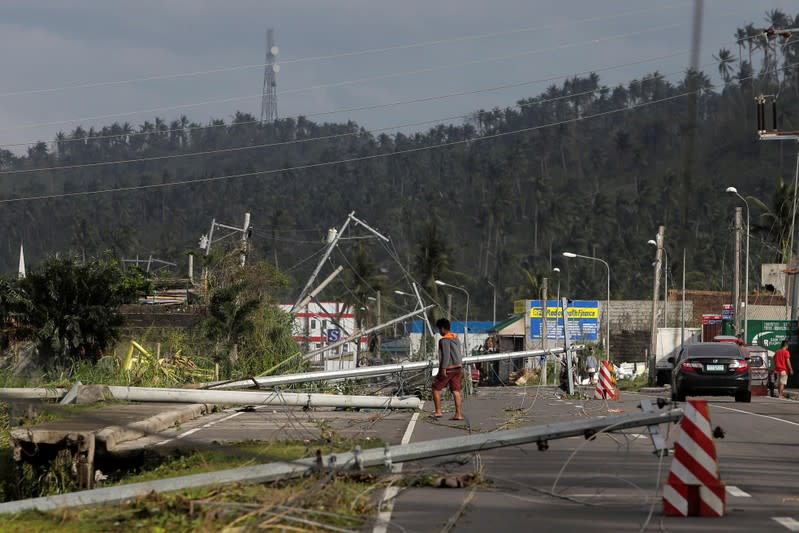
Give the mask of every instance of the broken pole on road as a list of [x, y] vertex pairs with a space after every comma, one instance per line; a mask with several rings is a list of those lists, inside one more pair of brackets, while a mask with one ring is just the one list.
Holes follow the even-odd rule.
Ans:
[[[617, 415], [599, 419], [578, 420], [511, 430], [498, 431], [412, 443], [402, 445], [329, 455], [321, 457], [323, 465], [331, 469], [345, 470], [360, 467], [370, 467], [512, 446], [539, 443], [539, 449], [543, 449], [540, 444], [552, 440], [581, 436], [592, 438], [599, 433], [680, 421], [684, 411], [677, 409], [655, 414], [645, 413]], [[317, 469], [317, 457], [310, 457], [298, 461], [270, 463], [180, 477], [15, 501], [0, 504], [0, 513], [13, 513], [33, 509], [44, 511], [70, 507], [116, 503], [142, 496], [151, 492], [165, 492], [219, 485], [238, 482], [264, 483], [304, 476]]]

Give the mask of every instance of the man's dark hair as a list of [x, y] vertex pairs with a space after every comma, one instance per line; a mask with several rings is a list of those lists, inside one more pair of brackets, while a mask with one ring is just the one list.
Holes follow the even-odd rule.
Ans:
[[445, 318], [441, 318], [436, 321], [435, 325], [437, 328], [441, 328], [449, 330], [451, 330], [451, 325], [449, 320]]
[[787, 347], [788, 343], [788, 341], [787, 340], [783, 340], [781, 346], [782, 347]]

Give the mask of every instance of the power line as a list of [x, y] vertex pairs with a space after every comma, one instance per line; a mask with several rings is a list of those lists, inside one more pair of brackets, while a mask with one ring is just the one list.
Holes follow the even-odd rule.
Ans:
[[388, 153], [357, 157], [332, 161], [306, 164], [278, 169], [264, 170], [220, 176], [211, 176], [204, 178], [189, 179], [164, 183], [103, 189], [95, 191], [80, 191], [57, 194], [24, 197], [0, 200], [1, 204], [25, 201], [62, 198], [103, 194], [107, 193], [154, 189], [229, 180], [240, 178], [319, 168], [336, 165], [384, 158], [479, 142], [542, 129], [633, 110], [643, 107], [677, 99], [693, 94], [700, 91], [692, 91], [660, 99], [628, 106], [594, 114], [531, 127], [434, 145], [402, 150]]
[[[531, 27], [444, 39], [425, 41], [400, 45], [301, 58], [282, 61], [282, 64], [293, 64], [357, 56], [416, 48], [484, 39], [570, 26], [590, 22], [597, 22], [656, 11], [678, 8], [689, 4], [689, 2], [683, 2], [670, 5], [637, 10], [632, 10], [619, 14], [600, 16], [548, 25]], [[42, 94], [71, 90], [130, 84], [135, 83], [192, 77], [250, 69], [263, 68], [269, 63], [248, 64], [179, 73], [147, 76], [120, 80], [93, 82], [55, 87], [32, 89], [0, 93], [0, 97]]]
[[[456, 92], [378, 104], [337, 109], [303, 114], [289, 117], [295, 119], [338, 114], [359, 111], [364, 111], [387, 108], [395, 106], [429, 102], [443, 99], [521, 87], [554, 81], [571, 77], [598, 72], [602, 72], [680, 56], [689, 53], [689, 48], [677, 52], [616, 65], [533, 80], [511, 83], [480, 89]], [[258, 120], [231, 123], [212, 124], [203, 126], [147, 131], [130, 132], [81, 138], [72, 138], [49, 142], [55, 144], [79, 142], [85, 143], [116, 138], [149, 135], [163, 135], [176, 132], [190, 133], [194, 131], [218, 128], [230, 128], [243, 125], [260, 124]], [[32, 145], [41, 141], [31, 140], [23, 142], [1, 145], [7, 147], [15, 147]], [[714, 62], [707, 65], [718, 63]]]
[[[238, 147], [233, 147], [202, 151], [109, 161], [14, 170], [0, 171], [0, 175], [27, 174], [45, 171], [68, 170], [157, 161], [244, 151], [258, 149], [336, 139], [361, 135], [365, 133], [374, 135], [378, 133], [411, 127], [415, 127], [439, 123], [450, 120], [459, 119], [466, 119], [477, 114], [477, 112], [472, 112], [465, 114], [448, 116], [412, 123], [408, 123], [369, 130], [361, 130], [331, 135], [298, 139]], [[546, 99], [537, 99], [529, 102], [512, 104], [506, 107], [524, 108], [587, 95], [594, 93], [595, 89]], [[609, 67], [527, 82], [524, 84], [541, 83], [583, 74], [619, 68], [643, 62], [643, 61]], [[658, 73], [640, 78], [640, 82], [663, 78], [685, 72], [681, 70], [663, 74]], [[413, 101], [426, 101], [448, 97], [453, 94], [460, 95], [464, 92], [446, 95], [422, 98]], [[473, 93], [494, 91], [496, 87], [465, 92]], [[380, 105], [384, 107], [409, 103], [405, 101]], [[715, 61], [701, 66], [704, 67], [719, 63]], [[655, 59], [673, 56], [669, 55]]]
[[[552, 47], [535, 49], [517, 53], [472, 60], [466, 62], [441, 65], [408, 71], [394, 72], [377, 76], [347, 80], [288, 90], [279, 94], [283, 95], [322, 89], [333, 88], [362, 83], [457, 68], [527, 56], [541, 53], [587, 45], [595, 45], [602, 42], [624, 38], [660, 30], [686, 26], [685, 22], [658, 26], [597, 39], [592, 39], [558, 45]], [[0, 128], [0, 131], [6, 131], [71, 124], [86, 121], [132, 116], [141, 114], [197, 107], [213, 104], [233, 102], [263, 97], [261, 93], [248, 95], [209, 100], [199, 102], [173, 105], [133, 111], [105, 114], [53, 121], [9, 126]]]
[[[164, 183], [103, 189], [95, 191], [79, 191], [67, 193], [34, 196], [6, 199], [0, 200], [0, 204], [11, 203], [26, 201], [96, 195], [108, 193], [155, 189], [220, 181], [260, 175], [268, 175], [301, 170], [306, 170], [342, 164], [389, 158], [395, 156], [421, 152], [499, 138], [582, 121], [634, 110], [700, 93], [703, 89], [695, 91], [690, 91], [650, 101], [592, 114], [541, 125], [476, 137], [429, 146], [418, 147], [387, 153], [316, 163], [283, 168], [257, 171], [220, 176], [211, 176], [204, 178], [189, 179]], [[770, 72], [784, 70], [799, 65], [799, 62], [774, 69]], [[752, 75], [739, 80], [753, 79], [756, 75]]]

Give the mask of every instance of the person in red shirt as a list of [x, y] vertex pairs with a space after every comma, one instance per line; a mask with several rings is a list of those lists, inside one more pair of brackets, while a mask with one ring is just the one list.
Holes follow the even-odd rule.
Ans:
[[782, 399], [785, 386], [787, 385], [787, 379], [789, 372], [792, 376], [793, 371], [790, 359], [790, 354], [787, 348], [787, 341], [784, 340], [781, 345], [780, 349], [775, 353], [774, 360], [774, 370], [778, 386], [778, 398]]

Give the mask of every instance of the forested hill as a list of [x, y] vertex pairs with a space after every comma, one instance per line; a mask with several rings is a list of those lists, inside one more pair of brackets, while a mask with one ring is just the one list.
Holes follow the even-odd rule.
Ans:
[[[118, 257], [153, 256], [181, 264], [214, 219], [230, 224], [239, 223], [245, 210], [253, 214], [255, 256], [272, 259], [302, 282], [314, 261], [292, 268], [319, 248], [327, 228], [340, 225], [350, 211], [390, 236], [401, 260], [429, 285], [437, 274], [471, 288], [473, 301], [489, 302], [490, 289], [485, 281], [497, 282], [502, 299], [533, 294], [532, 284], [561, 266], [563, 290], [582, 297], [605, 297], [605, 269], [589, 261], [565, 265], [559, 253], [564, 250], [606, 258], [612, 269], [614, 297], [645, 297], [651, 290], [653, 248], [647, 245], [661, 223], [666, 225], [671, 267], [678, 272], [683, 244], [689, 248], [689, 287], [710, 289], [729, 286], [731, 247], [730, 221], [735, 203], [724, 191], [729, 184], [763, 202], [775, 218], [762, 217], [757, 201], [751, 201], [753, 223], [752, 264], [776, 258], [790, 208], [775, 209], [775, 201], [793, 196], [779, 181], [793, 182], [795, 144], [757, 142], [755, 132], [754, 95], [779, 93], [779, 126], [799, 130], [799, 46], [780, 46], [779, 39], [742, 41], [741, 50], [719, 50], [717, 70], [695, 74], [698, 88], [695, 164], [688, 183], [683, 183], [686, 133], [689, 129], [689, 75], [676, 83], [655, 72], [622, 86], [605, 87], [598, 75], [573, 78], [505, 109], [478, 111], [461, 123], [439, 125], [416, 135], [372, 133], [353, 123], [319, 123], [302, 118], [261, 125], [249, 114], [237, 112], [231, 122], [194, 123], [185, 117], [170, 122], [158, 118], [137, 127], [116, 123], [98, 130], [78, 128], [30, 148], [24, 158], [0, 150], [0, 194], [3, 199], [44, 197], [0, 204], [0, 221], [4, 230], [0, 268], [7, 273], [16, 267], [19, 243], [24, 240], [27, 259], [34, 264], [52, 252], [73, 250], [90, 256], [110, 248]], [[369, 263], [370, 249], [379, 265], [388, 268], [388, 283], [398, 282], [401, 276], [375, 244], [358, 252], [350, 242], [351, 257]], [[687, 207], [688, 242], [678, 242], [681, 204]], [[115, 193], [81, 194], [108, 189], [124, 189]], [[722, 81], [712, 86], [709, 75]]]

